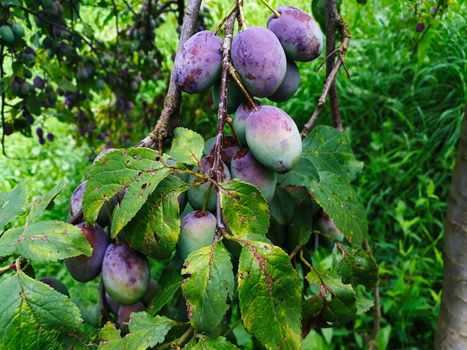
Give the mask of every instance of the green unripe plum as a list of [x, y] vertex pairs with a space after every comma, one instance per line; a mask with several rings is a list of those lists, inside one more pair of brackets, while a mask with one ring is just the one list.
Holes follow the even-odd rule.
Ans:
[[[326, 29], [326, 0], [313, 0], [312, 3], [312, 13], [314, 17], [320, 25], [321, 28], [325, 33]], [[342, 0], [337, 0], [336, 3], [337, 11], [340, 12], [340, 9], [342, 4]]]
[[116, 301], [119, 305], [129, 305], [134, 304], [143, 298], [149, 286], [150, 280], [150, 270], [149, 263], [146, 257], [137, 251], [131, 248], [126, 243], [122, 242], [109, 245], [105, 253], [102, 268], [102, 279], [106, 290], [110, 297]]
[[16, 37], [20, 38], [24, 37], [25, 33], [23, 28], [21, 24], [19, 23], [14, 23], [11, 27], [13, 32]]
[[48, 285], [52, 288], [54, 289], [58, 292], [66, 296], [70, 297], [69, 291], [68, 290], [66, 286], [60, 281], [54, 278], [50, 277], [44, 277], [37, 280]]
[[180, 237], [179, 238], [178, 249], [180, 256], [184, 259], [193, 251], [205, 246], [207, 246], [211, 244], [214, 238], [216, 229], [216, 217], [211, 213], [206, 211], [196, 210], [186, 215], [182, 220]]
[[[245, 99], [244, 95], [241, 90], [236, 83], [231, 79], [227, 79], [227, 113], [230, 114], [234, 113], [239, 105], [242, 104]], [[212, 91], [213, 100], [215, 107], [219, 107], [220, 95], [220, 82], [215, 84], [214, 85]]]
[[274, 171], [280, 173], [286, 173], [295, 167], [301, 157], [302, 149], [302, 141], [297, 126], [290, 116], [280, 109], [276, 107], [263, 105], [259, 107], [257, 111], [252, 112], [246, 122], [246, 141], [252, 153], [257, 160], [265, 166]]
[[[195, 209], [204, 209], [210, 211], [214, 211], [216, 208], [216, 188], [211, 182], [207, 181], [205, 183], [191, 187], [188, 191], [188, 199], [191, 206]], [[199, 172], [204, 174], [208, 174], [211, 169], [213, 165], [213, 156], [207, 156], [202, 158], [200, 162], [202, 168], [202, 172], [198, 167], [194, 167], [193, 172]], [[226, 165], [222, 162], [223, 168], [223, 177], [224, 181], [230, 181], [231, 179], [230, 173]], [[189, 181], [190, 185], [195, 182], [200, 181], [200, 179], [192, 176]]]
[[7, 45], [11, 45], [13, 44], [15, 40], [15, 36], [13, 31], [11, 27], [8, 25], [3, 25], [1, 26], [0, 27], [0, 41]]

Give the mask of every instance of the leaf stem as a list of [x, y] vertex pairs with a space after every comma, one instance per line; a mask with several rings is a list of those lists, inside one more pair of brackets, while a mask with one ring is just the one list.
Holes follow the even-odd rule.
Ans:
[[268, 2], [265, 0], [260, 0], [274, 15], [275, 17], [279, 18], [281, 16], [279, 12], [278, 12], [270, 6]]

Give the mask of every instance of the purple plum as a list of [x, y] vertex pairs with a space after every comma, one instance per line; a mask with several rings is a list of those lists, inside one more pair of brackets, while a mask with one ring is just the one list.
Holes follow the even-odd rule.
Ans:
[[295, 94], [299, 87], [300, 83], [300, 74], [297, 66], [294, 61], [288, 61], [287, 65], [287, 69], [285, 77], [282, 83], [279, 87], [274, 94], [269, 97], [270, 100], [276, 102], [283, 102], [289, 99]]

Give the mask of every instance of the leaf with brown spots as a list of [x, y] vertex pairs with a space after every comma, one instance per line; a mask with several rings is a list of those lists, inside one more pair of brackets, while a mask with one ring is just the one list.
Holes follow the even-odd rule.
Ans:
[[243, 246], [239, 261], [238, 278], [238, 290], [241, 313], [244, 326], [250, 332], [268, 349], [295, 350], [301, 349], [301, 293], [299, 279], [290, 262], [288, 255], [280, 248], [271, 244], [255, 241], [250, 241], [243, 239], [237, 239]]
[[[112, 215], [111, 236], [115, 237], [121, 230], [137, 213], [141, 208], [160, 182], [170, 174], [170, 169], [164, 166], [164, 162], [159, 161], [160, 157], [159, 153], [153, 150], [144, 148], [117, 149], [105, 155], [94, 164], [90, 171], [83, 201], [83, 213], [87, 222], [93, 223], [97, 218], [100, 210], [105, 202], [109, 202], [114, 196], [118, 195], [123, 198], [120, 203], [116, 205]], [[165, 162], [169, 158], [164, 156]]]
[[223, 218], [225, 223], [229, 228], [234, 236], [243, 236], [247, 234], [253, 234], [264, 235], [267, 233], [269, 225], [269, 211], [267, 203], [260, 190], [255, 186], [245, 182], [235, 180], [221, 184], [222, 188], [220, 198], [223, 211]]
[[185, 128], [177, 127], [174, 132], [174, 138], [172, 142], [172, 146], [169, 152], [171, 159], [175, 160], [175, 161], [187, 164], [194, 165], [198, 163], [202, 156], [204, 147], [204, 140], [201, 135], [191, 130]]

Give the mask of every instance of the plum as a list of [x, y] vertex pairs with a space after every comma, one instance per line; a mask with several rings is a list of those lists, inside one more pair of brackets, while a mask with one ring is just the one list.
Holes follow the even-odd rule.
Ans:
[[[205, 209], [209, 211], [214, 211], [216, 208], [216, 188], [211, 182], [207, 181], [205, 183], [191, 187], [188, 191], [188, 199], [191, 206], [195, 209]], [[193, 168], [193, 172], [200, 172], [204, 174], [208, 174], [211, 169], [213, 165], [213, 156], [206, 156], [201, 159], [200, 163], [202, 170], [201, 172], [197, 166]], [[230, 181], [231, 179], [230, 173], [225, 163], [221, 163], [223, 164], [223, 177], [224, 181]], [[192, 184], [200, 179], [192, 176], [189, 181]]]
[[[243, 102], [245, 98], [243, 93], [234, 80], [228, 78], [227, 83], [227, 113], [230, 114], [234, 113], [239, 105]], [[219, 106], [220, 94], [220, 82], [213, 86], [212, 93], [213, 101], [216, 108]]]
[[110, 244], [107, 248], [102, 265], [102, 279], [107, 292], [119, 305], [131, 305], [142, 299], [149, 286], [150, 280], [150, 270], [149, 263], [146, 256], [131, 248], [124, 242]]
[[200, 248], [211, 244], [214, 238], [216, 229], [216, 217], [211, 213], [206, 211], [196, 210], [188, 214], [182, 219], [181, 230], [178, 245], [178, 250], [180, 255], [184, 260], [189, 254], [189, 253]]
[[37, 280], [48, 285], [52, 288], [54, 289], [58, 292], [66, 296], [70, 297], [69, 291], [68, 290], [66, 286], [60, 281], [54, 278], [50, 277], [44, 277]]
[[321, 52], [323, 44], [323, 35], [317, 23], [313, 20], [311, 16], [299, 9], [289, 6], [282, 6], [276, 9], [280, 13], [280, 17], [276, 17], [272, 14], [268, 21], [267, 26], [277, 37], [282, 45], [287, 57], [292, 60], [307, 62], [317, 58]]
[[319, 218], [318, 225], [319, 230], [324, 234], [330, 237], [331, 239], [342, 242], [344, 240], [344, 236], [342, 232], [337, 228], [335, 223], [327, 214], [323, 213], [321, 217]]
[[179, 89], [188, 93], [198, 93], [203, 92], [210, 88], [220, 76], [222, 61], [221, 51], [223, 40], [219, 37], [210, 31], [206, 30], [195, 34], [186, 41], [181, 47], [175, 58], [173, 71], [174, 73], [174, 81]]
[[113, 300], [111, 296], [106, 292], [105, 295], [106, 302], [109, 308], [112, 313], [117, 314], [120, 306], [115, 300]]
[[257, 161], [249, 150], [240, 150], [232, 160], [231, 167], [231, 171], [232, 177], [248, 182], [258, 187], [262, 192], [267, 201], [269, 201], [273, 198], [277, 181], [277, 177], [275, 173], [270, 170]]
[[280, 173], [285, 173], [294, 168], [300, 158], [302, 151], [302, 143], [300, 134], [294, 121], [283, 111], [277, 107], [262, 105], [258, 110], [251, 113], [246, 123], [246, 141], [254, 157], [261, 163], [273, 171]]
[[145, 311], [145, 307], [143, 303], [139, 302], [136, 303], [132, 305], [122, 306], [121, 305], [118, 309], [117, 317], [117, 321], [121, 330], [125, 333], [128, 333], [129, 329], [128, 327], [128, 323], [130, 322], [131, 315], [134, 311], [135, 312]]
[[[244, 145], [246, 145], [245, 132], [246, 121], [250, 114], [254, 109], [254, 108], [247, 103], [242, 103], [237, 109], [234, 114], [232, 118], [234, 123], [232, 123], [239, 141]], [[254, 101], [258, 107], [260, 105], [258, 101]]]
[[[223, 138], [221, 154], [221, 158], [224, 163], [230, 164], [232, 159], [235, 155], [240, 149], [240, 145], [234, 135], [225, 135]], [[216, 137], [212, 137], [205, 142], [205, 146], [203, 152], [205, 156], [211, 155], [215, 147]]]
[[282, 83], [279, 87], [274, 94], [269, 97], [270, 100], [276, 102], [283, 102], [289, 99], [295, 94], [299, 87], [300, 83], [300, 74], [297, 66], [294, 61], [287, 61], [287, 68], [285, 77]]
[[239, 32], [233, 40], [231, 51], [231, 56], [233, 64], [237, 70], [250, 93], [259, 97], [267, 97], [273, 94], [281, 84], [285, 76], [287, 63], [284, 51], [277, 37], [268, 29], [263, 27], [253, 26], [245, 30]]
[[98, 225], [92, 226], [88, 226], [84, 223], [77, 225], [85, 236], [92, 248], [92, 255], [88, 257], [83, 254], [78, 256], [69, 258], [65, 260], [65, 264], [72, 277], [78, 281], [82, 282], [86, 282], [91, 280], [98, 276], [101, 270], [103, 260], [106, 249], [109, 244], [109, 238], [105, 231]]

